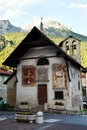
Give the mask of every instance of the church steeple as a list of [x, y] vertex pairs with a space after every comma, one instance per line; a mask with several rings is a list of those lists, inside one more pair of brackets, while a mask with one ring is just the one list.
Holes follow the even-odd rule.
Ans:
[[43, 22], [42, 21], [43, 17], [41, 17], [40, 28], [41, 31], [43, 31]]

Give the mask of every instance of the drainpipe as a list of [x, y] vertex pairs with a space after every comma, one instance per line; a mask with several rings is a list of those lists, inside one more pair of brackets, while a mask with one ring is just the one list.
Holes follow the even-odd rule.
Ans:
[[70, 100], [69, 105], [69, 109], [72, 110], [72, 84], [70, 80], [69, 85], [69, 102]]

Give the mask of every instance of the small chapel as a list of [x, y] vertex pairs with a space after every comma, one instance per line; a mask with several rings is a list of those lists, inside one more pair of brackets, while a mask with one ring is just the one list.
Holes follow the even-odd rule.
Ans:
[[80, 63], [80, 56], [79, 52], [80, 48], [80, 40], [77, 39], [72, 36], [70, 36], [63, 41], [58, 45], [48, 38], [43, 32], [43, 31], [34, 26], [32, 29], [19, 45], [12, 53], [2, 64], [11, 67], [16, 68], [17, 72], [16, 73], [17, 80], [16, 85], [16, 103], [17, 107], [21, 102], [28, 102], [32, 109], [35, 109], [38, 105], [38, 107], [43, 106], [44, 110], [59, 110], [61, 111], [72, 112], [76, 111], [81, 112], [83, 108], [82, 103], [82, 94], [81, 73], [81, 69], [83, 69], [83, 67]]

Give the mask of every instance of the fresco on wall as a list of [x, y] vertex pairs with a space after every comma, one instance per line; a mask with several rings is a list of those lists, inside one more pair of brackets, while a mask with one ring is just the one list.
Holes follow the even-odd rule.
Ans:
[[64, 67], [63, 68], [64, 80], [64, 84], [66, 89], [68, 90], [68, 80], [67, 71], [67, 67], [66, 66]]
[[43, 67], [39, 67], [37, 70], [37, 80], [40, 81], [47, 81], [48, 79], [48, 68]]
[[29, 66], [25, 65], [27, 66], [23, 66], [22, 69], [22, 85], [25, 86], [34, 86], [35, 84], [35, 74], [36, 68], [33, 66], [31, 65]]
[[53, 88], [66, 88], [66, 90], [68, 85], [67, 82], [68, 84], [67, 79], [67, 68], [62, 66], [63, 65], [57, 64], [53, 64], [52, 66], [52, 70], [53, 84]]

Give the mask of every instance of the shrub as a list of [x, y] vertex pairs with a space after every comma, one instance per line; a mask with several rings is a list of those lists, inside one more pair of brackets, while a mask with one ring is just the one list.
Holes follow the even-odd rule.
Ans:
[[59, 105], [63, 106], [65, 105], [61, 102], [55, 102], [55, 105]]
[[28, 102], [20, 102], [20, 105], [28, 105]]

